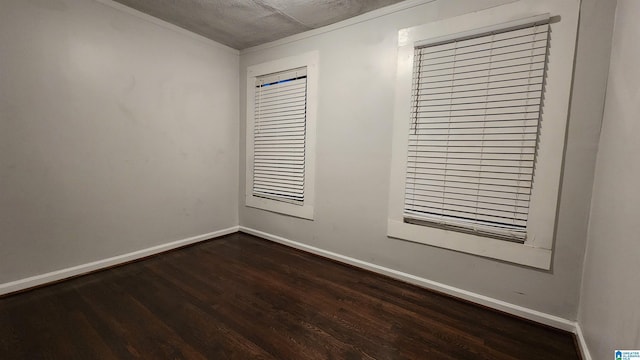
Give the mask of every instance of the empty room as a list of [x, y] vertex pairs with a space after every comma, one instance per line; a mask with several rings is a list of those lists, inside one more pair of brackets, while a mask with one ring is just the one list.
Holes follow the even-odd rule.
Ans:
[[0, 359], [640, 359], [640, 160], [640, 43], [640, 1], [625, 0], [0, 0]]

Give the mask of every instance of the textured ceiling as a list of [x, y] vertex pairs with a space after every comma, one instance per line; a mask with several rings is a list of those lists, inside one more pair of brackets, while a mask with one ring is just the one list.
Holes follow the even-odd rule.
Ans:
[[236, 49], [243, 49], [268, 42], [347, 19], [398, 2], [403, 0], [115, 0], [123, 4]]

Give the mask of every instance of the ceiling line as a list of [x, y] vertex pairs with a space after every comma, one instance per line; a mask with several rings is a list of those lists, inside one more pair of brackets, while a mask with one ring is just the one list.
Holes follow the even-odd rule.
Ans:
[[113, 0], [92, 0], [104, 5], [133, 16], [153, 24], [189, 37], [193, 39], [213, 46], [235, 55], [240, 55], [240, 51], [227, 45], [221, 43], [194, 32], [173, 24], [169, 22], [122, 4]]
[[406, 0], [399, 3], [394, 4], [381, 8], [350, 18], [331, 24], [318, 28], [312, 29], [302, 33], [292, 35], [287, 37], [263, 44], [258, 45], [239, 50], [241, 55], [282, 45], [323, 34], [371, 20], [387, 15], [412, 8], [429, 3], [442, 0]]

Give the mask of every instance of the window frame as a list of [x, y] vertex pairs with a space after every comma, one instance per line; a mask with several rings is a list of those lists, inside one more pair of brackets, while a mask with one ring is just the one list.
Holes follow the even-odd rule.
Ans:
[[[398, 33], [398, 60], [389, 200], [389, 207], [387, 232], [390, 237], [505, 261], [542, 269], [550, 269], [555, 228], [571, 86], [579, 4], [571, 0], [543, 0], [539, 1], [525, 0], [477, 12], [401, 30]], [[542, 15], [547, 13], [551, 14], [550, 39], [539, 139], [539, 143], [527, 227], [527, 240], [523, 243], [512, 242], [474, 234], [404, 222], [404, 203], [410, 118], [414, 48], [434, 39], [460, 37], [508, 27], [515, 22]]]
[[[246, 112], [246, 158], [245, 205], [250, 207], [310, 220], [314, 219], [315, 171], [315, 150], [317, 99], [318, 65], [318, 52], [314, 51], [297, 56], [288, 57], [247, 67]], [[286, 71], [306, 67], [307, 77], [305, 135], [304, 199], [302, 204], [255, 196], [253, 194], [254, 142], [255, 116], [255, 107], [256, 79], [265, 75]]]

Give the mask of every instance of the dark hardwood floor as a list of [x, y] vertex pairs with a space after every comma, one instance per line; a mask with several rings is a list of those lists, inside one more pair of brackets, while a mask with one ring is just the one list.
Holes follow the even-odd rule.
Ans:
[[0, 298], [0, 359], [410, 359], [579, 359], [572, 335], [512, 317], [365, 271], [346, 266], [254, 237], [238, 233], [114, 268], [23, 293]]

